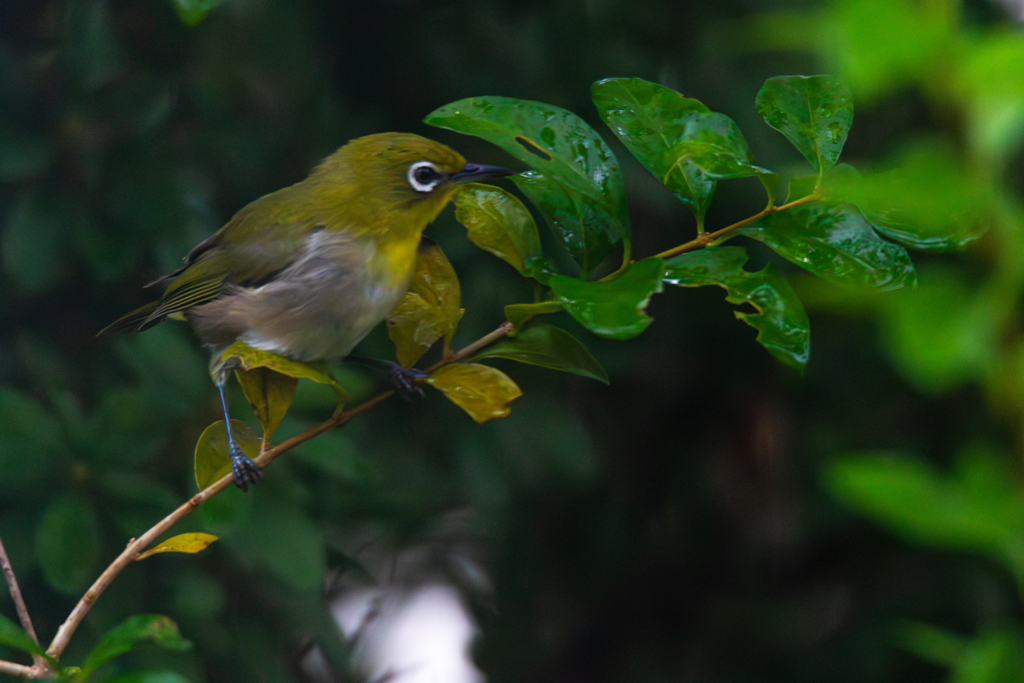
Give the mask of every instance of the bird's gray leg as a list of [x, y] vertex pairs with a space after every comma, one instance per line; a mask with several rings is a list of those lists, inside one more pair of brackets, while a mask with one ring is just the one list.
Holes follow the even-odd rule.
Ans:
[[417, 368], [406, 368], [392, 361], [384, 361], [353, 356], [349, 356], [347, 359], [372, 367], [384, 370], [392, 387], [399, 396], [408, 401], [414, 395], [425, 396], [423, 390], [417, 381], [427, 377], [427, 373]]
[[246, 455], [234, 439], [231, 428], [231, 423], [224, 388], [226, 377], [225, 372], [225, 379], [216, 382], [224, 418], [234, 480], [235, 485], [243, 491], [247, 491], [248, 487], [261, 479], [263, 475], [262, 469]]

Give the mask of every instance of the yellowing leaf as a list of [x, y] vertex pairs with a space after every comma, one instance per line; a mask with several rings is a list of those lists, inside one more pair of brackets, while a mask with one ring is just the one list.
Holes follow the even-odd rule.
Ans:
[[525, 260], [542, 254], [538, 230], [534, 220], [524, 205], [514, 196], [498, 187], [475, 183], [468, 183], [460, 188], [452, 197], [456, 208], [456, 219], [467, 228], [469, 238], [474, 244], [506, 261], [520, 272], [525, 273]]
[[[345, 399], [345, 388], [331, 375], [325, 363], [305, 363], [286, 358], [269, 352], [253, 348], [241, 341], [236, 341], [211, 362], [210, 372], [215, 381], [227, 370], [233, 369], [245, 372], [258, 368], [264, 368], [284, 376], [297, 379], [308, 379], [315, 382], [329, 385], [335, 392], [337, 399], [336, 413], [342, 409]], [[294, 389], [287, 391], [287, 383], [279, 380], [269, 380], [275, 383], [272, 396], [273, 406], [269, 406], [266, 412], [267, 422], [261, 417], [260, 408], [262, 401], [259, 397], [263, 390], [259, 388], [262, 382], [256, 375], [248, 383], [239, 375], [239, 380], [247, 396], [268, 435], [275, 430], [280, 422], [279, 418], [275, 424], [271, 418], [279, 414], [282, 420], [294, 395]], [[283, 409], [280, 405], [287, 398]], [[268, 430], [268, 424], [273, 426]]]
[[471, 363], [455, 363], [441, 367], [427, 378], [425, 382], [444, 393], [446, 397], [465, 411], [480, 424], [494, 418], [506, 417], [510, 412], [510, 402], [523, 394], [520, 389], [507, 375], [492, 367]]
[[250, 370], [236, 370], [236, 375], [246, 397], [263, 427], [263, 437], [266, 441], [278, 427], [285, 416], [297, 390], [298, 380], [265, 367], [257, 367]]
[[[232, 471], [224, 421], [220, 420], [210, 425], [201, 435], [196, 446], [194, 467], [197, 484], [200, 490], [204, 489]], [[255, 436], [246, 424], [237, 420], [231, 420], [232, 432], [235, 440], [249, 458], [254, 459], [259, 455], [261, 440]]]
[[387, 318], [388, 333], [396, 348], [396, 357], [400, 365], [411, 368], [440, 337], [444, 336], [446, 353], [464, 310], [460, 308], [461, 291], [458, 279], [447, 258], [437, 244], [425, 238], [421, 243], [414, 276], [409, 291]]
[[180, 552], [194, 554], [203, 550], [219, 538], [214, 535], [201, 532], [192, 532], [178, 535], [168, 539], [148, 550], [138, 555], [135, 559], [139, 561], [158, 553], [169, 552]]

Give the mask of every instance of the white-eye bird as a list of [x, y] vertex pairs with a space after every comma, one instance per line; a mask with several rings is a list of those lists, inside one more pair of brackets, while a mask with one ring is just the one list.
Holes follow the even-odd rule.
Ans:
[[[343, 359], [389, 313], [406, 293], [412, 277], [423, 230], [443, 209], [460, 183], [512, 174], [505, 168], [470, 163], [449, 147], [414, 134], [382, 133], [352, 140], [317, 166], [305, 180], [257, 199], [238, 212], [219, 232], [192, 248], [183, 267], [152, 282], [171, 281], [161, 298], [125, 315], [98, 334], [147, 329], [169, 318], [187, 320], [214, 357], [239, 339], [250, 346], [303, 362]], [[216, 381], [227, 431], [235, 484], [244, 490], [262, 476], [261, 469], [244, 454], [232, 436], [224, 388], [227, 372]]]

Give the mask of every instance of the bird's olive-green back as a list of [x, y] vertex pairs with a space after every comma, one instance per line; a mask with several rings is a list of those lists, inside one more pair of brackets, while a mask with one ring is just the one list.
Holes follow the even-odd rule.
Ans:
[[308, 237], [317, 230], [338, 230], [366, 236], [378, 242], [387, 268], [397, 273], [410, 269], [422, 231], [448, 203], [456, 185], [444, 182], [430, 192], [419, 192], [410, 185], [407, 171], [418, 161], [429, 161], [444, 174], [455, 174], [465, 166], [465, 158], [446, 146], [411, 133], [382, 133], [353, 140], [322, 162], [305, 180], [260, 198], [243, 208], [217, 233], [191, 251], [186, 264], [168, 288], [149, 320], [154, 324], [162, 318], [217, 297], [226, 284], [249, 284], [262, 282], [288, 266], [303, 251]]

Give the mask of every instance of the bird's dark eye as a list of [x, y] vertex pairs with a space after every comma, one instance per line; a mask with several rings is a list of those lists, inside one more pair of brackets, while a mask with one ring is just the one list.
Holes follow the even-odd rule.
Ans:
[[430, 162], [424, 161], [413, 163], [409, 168], [407, 178], [409, 183], [412, 188], [419, 192], [431, 192], [439, 183], [443, 177], [436, 167]]

